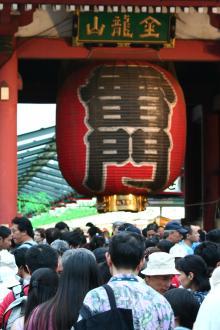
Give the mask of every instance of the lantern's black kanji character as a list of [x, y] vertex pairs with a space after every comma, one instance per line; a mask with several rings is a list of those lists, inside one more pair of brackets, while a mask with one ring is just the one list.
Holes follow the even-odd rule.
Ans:
[[88, 172], [87, 177], [84, 184], [92, 190], [100, 190], [103, 188], [104, 168], [105, 164], [120, 164], [124, 162], [128, 159], [128, 149], [129, 134], [122, 129], [112, 132], [101, 132], [97, 130], [93, 131], [88, 137], [89, 147], [89, 161]]
[[[106, 66], [96, 67], [86, 85], [81, 87], [79, 93], [82, 103], [86, 106], [87, 114], [86, 122], [91, 129], [89, 134], [94, 134], [93, 131], [100, 130], [104, 133], [109, 131], [109, 128], [121, 128], [131, 136], [134, 141], [132, 143], [132, 150], [126, 150], [125, 152], [132, 155], [129, 160], [135, 164], [144, 163], [156, 165], [153, 181], [151, 182], [146, 181], [148, 188], [154, 189], [158, 186], [165, 185], [168, 173], [169, 151], [171, 145], [170, 138], [167, 132], [169, 125], [169, 117], [171, 110], [171, 104], [175, 104], [176, 100], [176, 96], [174, 91], [163, 74], [151, 67], [143, 66]], [[86, 183], [88, 187], [92, 189], [97, 190], [104, 189], [99, 185], [94, 189], [94, 185], [89, 183], [94, 179], [89, 177], [92, 171], [89, 167], [96, 166], [95, 162], [100, 165], [102, 160], [102, 171], [100, 170], [99, 174], [103, 175], [103, 168], [110, 160], [106, 157], [102, 157], [100, 162], [98, 146], [101, 146], [101, 153], [105, 147], [103, 144], [92, 145], [96, 139], [89, 139], [88, 135], [88, 146], [87, 150], [88, 170]], [[135, 180], [131, 179], [128, 184], [136, 187]], [[139, 152], [141, 144], [142, 152]], [[152, 133], [154, 138], [150, 139]], [[166, 167], [161, 165], [166, 163]], [[102, 176], [99, 182], [102, 182]], [[137, 131], [131, 133], [132, 130]]]
[[168, 135], [162, 130], [158, 132], [146, 132], [141, 129], [137, 129], [132, 135], [132, 158], [135, 164], [137, 165], [149, 163], [150, 164], [155, 164], [155, 167], [153, 175], [153, 180], [144, 180], [139, 181], [132, 179], [128, 178], [124, 179], [124, 183], [133, 187], [141, 188], [145, 188], [151, 190], [155, 190], [159, 187], [163, 187], [166, 183], [168, 168], [168, 161], [164, 160], [160, 155], [165, 155], [167, 156], [170, 143]]

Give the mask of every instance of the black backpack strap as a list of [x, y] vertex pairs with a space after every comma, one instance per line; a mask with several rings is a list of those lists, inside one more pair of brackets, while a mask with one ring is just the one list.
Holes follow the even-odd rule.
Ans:
[[107, 284], [103, 285], [103, 286], [105, 289], [107, 293], [110, 304], [111, 309], [115, 309], [117, 308], [116, 303], [115, 297], [112, 287]]
[[86, 320], [92, 316], [92, 315], [91, 311], [87, 305], [83, 304], [80, 310], [80, 314], [84, 320], [85, 318]]

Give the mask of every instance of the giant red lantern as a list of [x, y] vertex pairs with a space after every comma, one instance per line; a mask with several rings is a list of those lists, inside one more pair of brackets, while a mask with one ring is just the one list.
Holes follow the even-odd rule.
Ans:
[[58, 158], [61, 170], [65, 178], [79, 193], [89, 196], [98, 196], [98, 200], [104, 202], [104, 210], [130, 209], [135, 210], [143, 209], [147, 193], [158, 192], [170, 185], [180, 173], [184, 158], [186, 129], [185, 108], [183, 93], [176, 79], [168, 72], [160, 67], [147, 63], [133, 63], [109, 63], [89, 64], [79, 68], [70, 75], [59, 92], [57, 104], [57, 118], [56, 129]]

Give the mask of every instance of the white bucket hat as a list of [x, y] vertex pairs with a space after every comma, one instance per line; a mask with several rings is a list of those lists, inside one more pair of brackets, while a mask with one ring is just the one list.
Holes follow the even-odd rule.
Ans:
[[155, 252], [151, 254], [150, 254], [148, 259], [147, 266], [145, 269], [141, 271], [141, 273], [148, 276], [165, 275], [173, 275], [180, 274], [180, 272], [176, 270], [175, 265], [175, 258], [171, 255], [167, 253], [163, 252]]
[[4, 286], [6, 288], [10, 288], [19, 284], [18, 278], [15, 273], [12, 272], [10, 267], [5, 266], [1, 266], [3, 267], [0, 267], [0, 285]]
[[18, 270], [17, 266], [15, 262], [15, 258], [14, 255], [13, 255], [6, 250], [1, 250], [0, 253], [0, 268], [5, 266], [11, 269], [11, 273], [12, 272], [15, 274], [17, 274]]

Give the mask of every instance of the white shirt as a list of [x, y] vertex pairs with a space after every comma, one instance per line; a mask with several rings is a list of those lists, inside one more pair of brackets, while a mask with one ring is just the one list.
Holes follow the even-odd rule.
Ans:
[[[220, 329], [220, 314], [219, 310], [220, 302], [220, 267], [213, 272], [212, 278], [210, 279], [211, 285], [211, 289], [210, 291], [202, 303], [200, 308], [194, 325], [193, 330], [216, 330]], [[214, 278], [214, 282], [213, 284], [213, 280]]]

